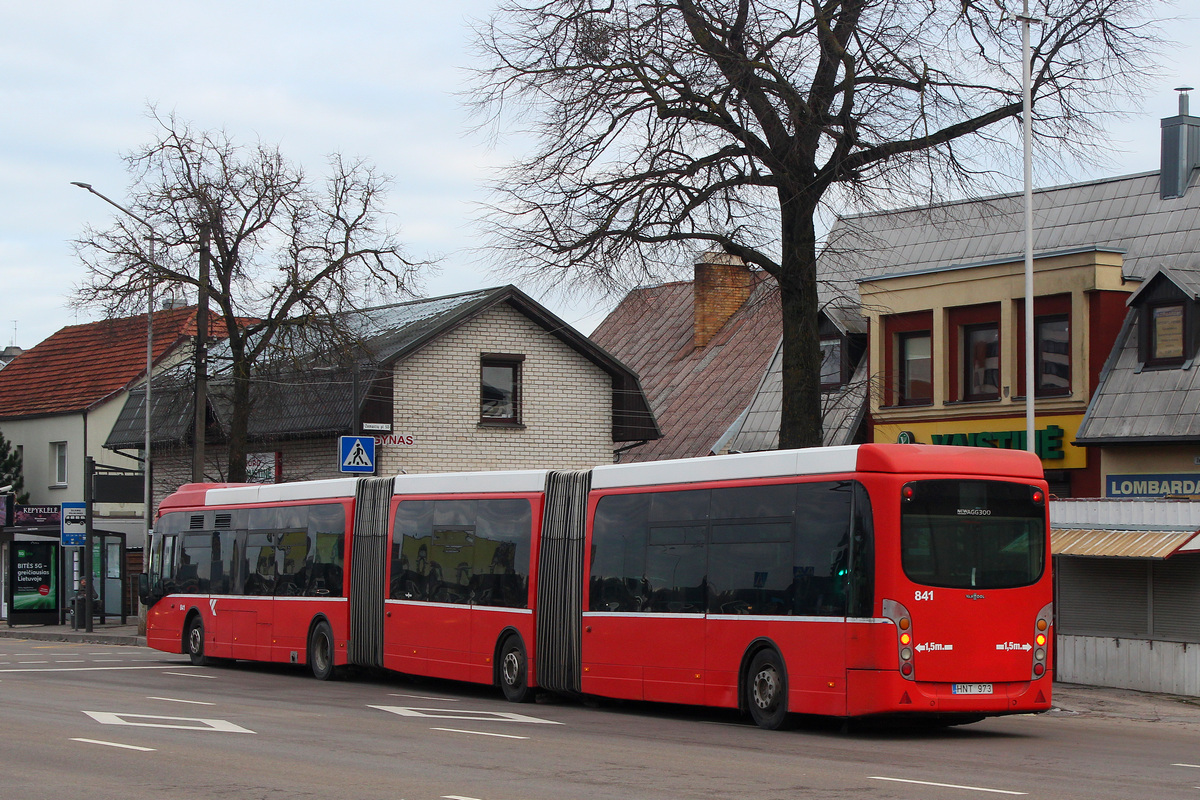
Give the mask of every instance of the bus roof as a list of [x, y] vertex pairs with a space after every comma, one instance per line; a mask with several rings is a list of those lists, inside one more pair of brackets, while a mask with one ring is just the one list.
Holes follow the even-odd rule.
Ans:
[[1037, 455], [1023, 451], [941, 445], [870, 443], [861, 445], [771, 451], [675, 460], [601, 466], [593, 470], [592, 489], [600, 489], [712, 481], [860, 472], [948, 474], [998, 476], [1038, 480], [1044, 478], [1041, 462]]

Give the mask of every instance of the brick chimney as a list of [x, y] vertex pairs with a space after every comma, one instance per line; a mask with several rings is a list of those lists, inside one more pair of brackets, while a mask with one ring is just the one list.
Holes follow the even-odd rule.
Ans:
[[749, 298], [753, 284], [751, 271], [741, 258], [720, 252], [705, 252], [694, 265], [694, 346], [698, 348], [706, 346], [713, 337]]

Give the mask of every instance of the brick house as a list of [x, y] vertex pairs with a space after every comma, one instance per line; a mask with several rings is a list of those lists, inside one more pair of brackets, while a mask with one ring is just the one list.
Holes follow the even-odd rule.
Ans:
[[[339, 435], [366, 433], [376, 437], [376, 474], [535, 468], [583, 468], [614, 461], [614, 451], [629, 441], [653, 440], [660, 435], [635, 373], [515, 287], [507, 286], [362, 310], [352, 315], [359, 356], [352, 358], [303, 354], [281, 366], [264, 367], [255, 373], [249, 447], [260, 470], [257, 480], [281, 482], [341, 476], [337, 445]], [[153, 415], [155, 501], [191, 478], [193, 403], [189, 375], [182, 374], [173, 389], [156, 387]], [[210, 356], [215, 368], [209, 384], [205, 480], [223, 480], [228, 410], [227, 385], [220, 373], [221, 353], [217, 347]], [[104, 446], [117, 451], [137, 447], [145, 424], [142, 398], [131, 396]]]

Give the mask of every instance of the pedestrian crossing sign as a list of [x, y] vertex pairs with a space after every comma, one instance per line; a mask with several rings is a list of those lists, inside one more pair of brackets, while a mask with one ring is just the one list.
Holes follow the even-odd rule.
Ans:
[[375, 470], [375, 440], [373, 436], [340, 436], [340, 471], [344, 473], [356, 473], [373, 474]]

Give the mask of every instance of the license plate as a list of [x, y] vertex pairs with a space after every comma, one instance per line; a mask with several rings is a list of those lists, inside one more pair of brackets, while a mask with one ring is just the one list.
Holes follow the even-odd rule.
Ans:
[[956, 694], [973, 695], [989, 695], [993, 693], [993, 684], [989, 683], [958, 683], [952, 685], [952, 693]]

